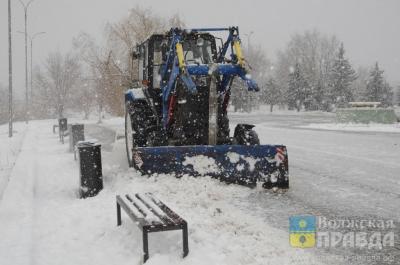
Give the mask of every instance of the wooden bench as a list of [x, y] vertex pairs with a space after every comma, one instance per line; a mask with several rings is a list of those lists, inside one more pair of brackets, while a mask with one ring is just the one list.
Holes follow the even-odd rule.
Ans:
[[121, 206], [127, 214], [132, 220], [141, 230], [143, 234], [143, 250], [144, 254], [143, 259], [143, 264], [149, 259], [148, 240], [148, 233], [175, 230], [182, 230], [183, 238], [183, 257], [186, 257], [189, 251], [188, 244], [188, 229], [187, 222], [162, 202], [156, 198], [150, 193], [140, 194], [122, 196], [118, 195], [116, 197], [117, 211], [117, 224], [119, 227], [122, 223], [121, 216]]

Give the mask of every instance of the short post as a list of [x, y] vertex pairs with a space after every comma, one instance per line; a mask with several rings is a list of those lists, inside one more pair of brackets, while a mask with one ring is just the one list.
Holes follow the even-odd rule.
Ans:
[[61, 118], [58, 120], [59, 124], [59, 134], [60, 140], [64, 145], [64, 134], [66, 130], [67, 132], [68, 127], [67, 118]]
[[72, 152], [74, 151], [75, 147], [75, 146], [79, 141], [83, 141], [85, 140], [84, 133], [84, 124], [71, 124], [69, 127], [69, 151]]
[[97, 143], [87, 141], [85, 142], [79, 142], [77, 145], [80, 167], [80, 197], [83, 198], [95, 196], [103, 189], [102, 167], [101, 160], [101, 145]]

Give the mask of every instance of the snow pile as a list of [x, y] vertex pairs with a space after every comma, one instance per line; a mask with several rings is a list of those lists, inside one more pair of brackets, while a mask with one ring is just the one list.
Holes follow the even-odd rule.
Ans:
[[230, 162], [230, 163], [234, 163], [234, 164], [239, 162], [240, 160], [240, 155], [238, 153], [232, 152], [228, 152], [226, 155]]
[[[255, 168], [256, 163], [260, 161], [261, 160], [253, 157], [252, 157], [241, 155], [237, 154], [239, 153], [232, 152], [228, 152], [226, 155], [230, 162], [231, 163], [235, 164], [240, 162], [241, 160], [245, 163], [241, 163], [236, 166], [237, 170], [240, 171], [244, 169], [247, 163], [250, 171], [253, 171]], [[277, 161], [273, 160], [266, 158], [270, 162], [275, 162]]]
[[185, 160], [181, 163], [185, 166], [192, 166], [195, 171], [201, 175], [206, 175], [210, 173], [216, 173], [220, 172], [220, 169], [218, 165], [215, 160], [211, 157], [206, 156], [202, 155], [197, 155], [199, 156], [195, 156], [189, 157], [190, 156], [185, 157]]
[[400, 123], [390, 124], [380, 124], [372, 123], [368, 124], [348, 123], [344, 124], [340, 123], [318, 123], [320, 124], [313, 123], [315, 124], [311, 124], [300, 126], [297, 127], [300, 128], [312, 129], [327, 130], [348, 131], [361, 132], [379, 132], [396, 133], [400, 133]]
[[244, 160], [248, 163], [250, 171], [253, 171], [255, 168], [256, 163], [260, 160], [252, 157], [243, 157]]

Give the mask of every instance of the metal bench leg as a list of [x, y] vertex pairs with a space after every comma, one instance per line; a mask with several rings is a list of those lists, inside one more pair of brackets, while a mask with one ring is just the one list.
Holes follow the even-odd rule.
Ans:
[[187, 256], [189, 252], [188, 241], [188, 229], [187, 224], [184, 224], [182, 229], [183, 239], [183, 257], [186, 257]]
[[121, 215], [121, 207], [118, 203], [118, 202], [116, 203], [117, 207], [117, 226], [120, 226], [122, 224]]
[[143, 259], [143, 263], [144, 263], [148, 260], [149, 256], [148, 245], [148, 232], [145, 230], [143, 230], [143, 253], [144, 251]]

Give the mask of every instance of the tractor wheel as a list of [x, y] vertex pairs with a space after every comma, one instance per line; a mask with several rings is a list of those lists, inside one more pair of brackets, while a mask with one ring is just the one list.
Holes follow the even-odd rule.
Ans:
[[125, 137], [126, 149], [129, 167], [134, 167], [133, 154], [133, 148], [140, 146], [146, 146], [146, 140], [144, 136], [144, 129], [142, 117], [140, 116], [141, 110], [140, 106], [136, 106], [131, 103], [127, 103], [125, 111]]
[[128, 161], [128, 163], [129, 167], [133, 167], [133, 135], [132, 124], [131, 115], [129, 109], [130, 109], [128, 104], [127, 103], [125, 114], [125, 136], [126, 150]]
[[250, 130], [249, 132], [248, 130], [248, 134], [247, 143], [250, 145], [260, 145], [260, 141], [258, 135], [254, 130]]
[[260, 141], [257, 133], [252, 129], [255, 125], [242, 124], [238, 124], [235, 129], [234, 136], [235, 143], [241, 145], [259, 145]]

